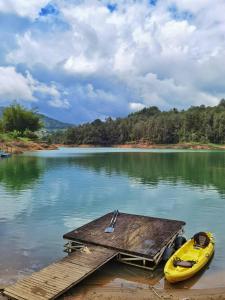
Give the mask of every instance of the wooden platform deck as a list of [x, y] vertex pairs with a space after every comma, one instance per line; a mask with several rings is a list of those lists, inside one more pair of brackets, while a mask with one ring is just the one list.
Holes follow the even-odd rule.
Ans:
[[162, 248], [168, 244], [171, 240], [182, 228], [185, 224], [185, 222], [181, 221], [158, 218], [122, 213], [118, 216], [114, 232], [109, 234], [104, 232], [104, 230], [109, 224], [113, 213], [109, 213], [77, 229], [65, 234], [62, 238], [82, 243], [87, 243], [97, 245], [118, 251], [124, 253], [141, 256], [152, 260]]
[[32, 275], [19, 281], [15, 284], [6, 288], [4, 291], [4, 295], [10, 299], [25, 300], [46, 300], [55, 299], [72, 287], [88, 276], [103, 265], [112, 259], [118, 254], [117, 251], [97, 246], [90, 245], [87, 252], [75, 252], [55, 263], [54, 263], [38, 272], [33, 273]]

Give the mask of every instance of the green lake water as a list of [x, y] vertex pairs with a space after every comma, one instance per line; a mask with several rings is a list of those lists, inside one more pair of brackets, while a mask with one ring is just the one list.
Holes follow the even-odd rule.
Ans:
[[[63, 234], [117, 208], [121, 211], [131, 213], [183, 220], [187, 223], [185, 227], [185, 233], [188, 238], [198, 231], [212, 231], [216, 239], [216, 252], [207, 269], [185, 284], [186, 287], [198, 288], [207, 287], [225, 287], [225, 152], [213, 151], [145, 150], [104, 148], [62, 148], [59, 150], [28, 153], [20, 156], [15, 156], [9, 159], [0, 160], [0, 284], [8, 284], [23, 276], [41, 268], [63, 256]], [[147, 271], [137, 271], [139, 276], [131, 274], [136, 268], [118, 267], [113, 265], [113, 271], [106, 269], [102, 271], [109, 282], [134, 282], [143, 278]], [[159, 287], [168, 287], [162, 276], [156, 272], [159, 279], [155, 284]]]

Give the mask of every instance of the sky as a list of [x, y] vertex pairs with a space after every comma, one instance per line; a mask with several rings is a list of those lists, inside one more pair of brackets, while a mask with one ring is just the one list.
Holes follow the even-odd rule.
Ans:
[[110, 116], [114, 118], [123, 116], [146, 107], [155, 105], [164, 110], [175, 108], [182, 109], [194, 105], [217, 105], [220, 99], [225, 97], [225, 16], [225, 0], [67, 0], [0, 0], [0, 106], [4, 106], [16, 101], [30, 108], [36, 108], [41, 112], [60, 120], [77, 124], [92, 121], [97, 118], [104, 119]]

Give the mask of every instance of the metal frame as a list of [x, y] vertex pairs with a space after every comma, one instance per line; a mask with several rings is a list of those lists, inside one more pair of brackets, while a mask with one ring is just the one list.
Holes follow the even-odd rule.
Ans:
[[68, 240], [68, 241], [64, 246], [64, 252], [68, 253], [69, 254], [75, 251], [83, 249], [86, 246], [83, 243], [75, 241]]
[[181, 235], [183, 233], [183, 229], [180, 229], [169, 241], [155, 256], [151, 259], [141, 256], [128, 254], [123, 252], [119, 253], [117, 258], [120, 262], [138, 267], [144, 268], [145, 269], [154, 270], [160, 262], [162, 258], [164, 252], [166, 248], [171, 246], [174, 242], [177, 236]]
[[141, 268], [152, 270], [155, 268], [154, 262], [153, 259], [149, 259], [142, 256], [137, 256], [126, 253], [119, 253], [117, 257], [117, 259], [119, 262], [134, 266]]

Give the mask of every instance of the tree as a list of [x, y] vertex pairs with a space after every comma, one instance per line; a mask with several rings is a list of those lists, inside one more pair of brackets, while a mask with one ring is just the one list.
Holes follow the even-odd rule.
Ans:
[[217, 105], [220, 107], [225, 108], [225, 99], [221, 99], [219, 104]]
[[4, 132], [3, 131], [3, 123], [1, 119], [0, 121], [0, 133]]
[[22, 106], [16, 103], [15, 103], [10, 106], [4, 109], [3, 113], [2, 122], [3, 129], [7, 132], [14, 131], [18, 131], [22, 133], [22, 134], [27, 130], [34, 132], [35, 131], [39, 130], [42, 126], [42, 124], [38, 115], [34, 112], [25, 108]]

